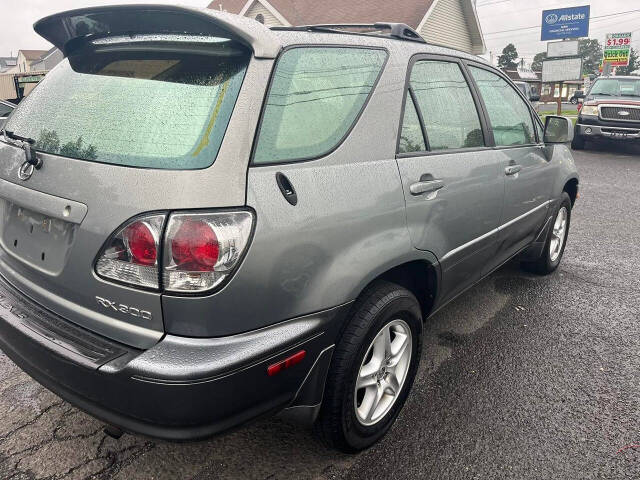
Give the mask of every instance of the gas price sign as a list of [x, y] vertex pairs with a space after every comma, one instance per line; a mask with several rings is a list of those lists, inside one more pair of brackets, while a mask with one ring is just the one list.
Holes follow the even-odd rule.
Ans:
[[626, 32], [624, 33], [615, 33], [607, 34], [604, 49], [604, 62], [610, 63], [613, 67], [622, 66], [626, 66], [629, 64], [629, 60], [632, 37], [632, 32]]

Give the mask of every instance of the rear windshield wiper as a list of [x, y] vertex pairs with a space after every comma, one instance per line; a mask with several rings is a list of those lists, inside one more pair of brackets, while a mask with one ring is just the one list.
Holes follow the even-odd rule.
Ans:
[[13, 131], [3, 130], [5, 138], [9, 138], [13, 140], [19, 141], [23, 143], [22, 147], [25, 153], [26, 161], [29, 164], [34, 166], [38, 170], [42, 167], [43, 163], [42, 159], [37, 156], [33, 150], [32, 145], [36, 142], [34, 139], [17, 135]]
[[28, 137], [24, 137], [16, 134], [12, 131], [9, 131], [5, 129], [3, 132], [6, 137], [31, 144], [35, 144], [36, 140]]

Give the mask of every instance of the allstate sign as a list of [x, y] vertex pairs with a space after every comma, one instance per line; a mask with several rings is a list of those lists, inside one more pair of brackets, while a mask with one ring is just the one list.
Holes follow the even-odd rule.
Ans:
[[582, 6], [578, 7], [573, 7], [542, 11], [542, 24], [541, 41], [569, 38], [587, 37], [589, 32], [589, 26], [590, 6]]

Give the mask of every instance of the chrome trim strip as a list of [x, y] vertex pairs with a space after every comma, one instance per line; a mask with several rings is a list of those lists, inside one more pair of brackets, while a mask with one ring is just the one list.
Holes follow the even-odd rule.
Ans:
[[462, 245], [446, 253], [439, 261], [444, 261], [452, 256], [469, 247], [489, 237], [494, 234], [496, 234], [521, 220], [533, 213], [547, 206], [552, 203], [552, 200], [547, 200], [538, 206], [527, 212], [494, 229]]
[[620, 103], [601, 103], [597, 105], [600, 107], [612, 107], [616, 108], [618, 107], [628, 109], [626, 108], [633, 109], [640, 109], [640, 105], [631, 105]]
[[529, 215], [547, 206], [553, 201], [548, 200], [531, 210], [519, 216], [500, 226], [496, 229], [498, 232], [501, 231], [523, 219]]
[[481, 241], [498, 232], [498, 227], [488, 232], [483, 235], [472, 240], [450, 251], [444, 255], [440, 260], [443, 261], [461, 251]]
[[621, 127], [613, 126], [600, 126], [596, 125], [582, 124], [578, 123], [577, 126], [580, 127], [591, 128], [595, 131], [596, 129], [599, 130], [603, 128], [606, 128], [618, 130], [623, 130], [636, 131], [640, 130], [640, 126], [636, 128]]

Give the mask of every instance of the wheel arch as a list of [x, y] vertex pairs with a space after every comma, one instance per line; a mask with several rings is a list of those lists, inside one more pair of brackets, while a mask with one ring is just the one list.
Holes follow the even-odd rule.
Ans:
[[579, 182], [577, 178], [573, 177], [566, 181], [563, 188], [563, 192], [565, 192], [570, 196], [572, 206], [574, 205], [578, 195]]
[[356, 296], [356, 299], [373, 284], [377, 281], [382, 280], [397, 284], [413, 293], [419, 301], [423, 319], [424, 322], [433, 309], [437, 297], [440, 280], [440, 271], [437, 262], [426, 259], [417, 259], [401, 263], [387, 269], [372, 276]]

